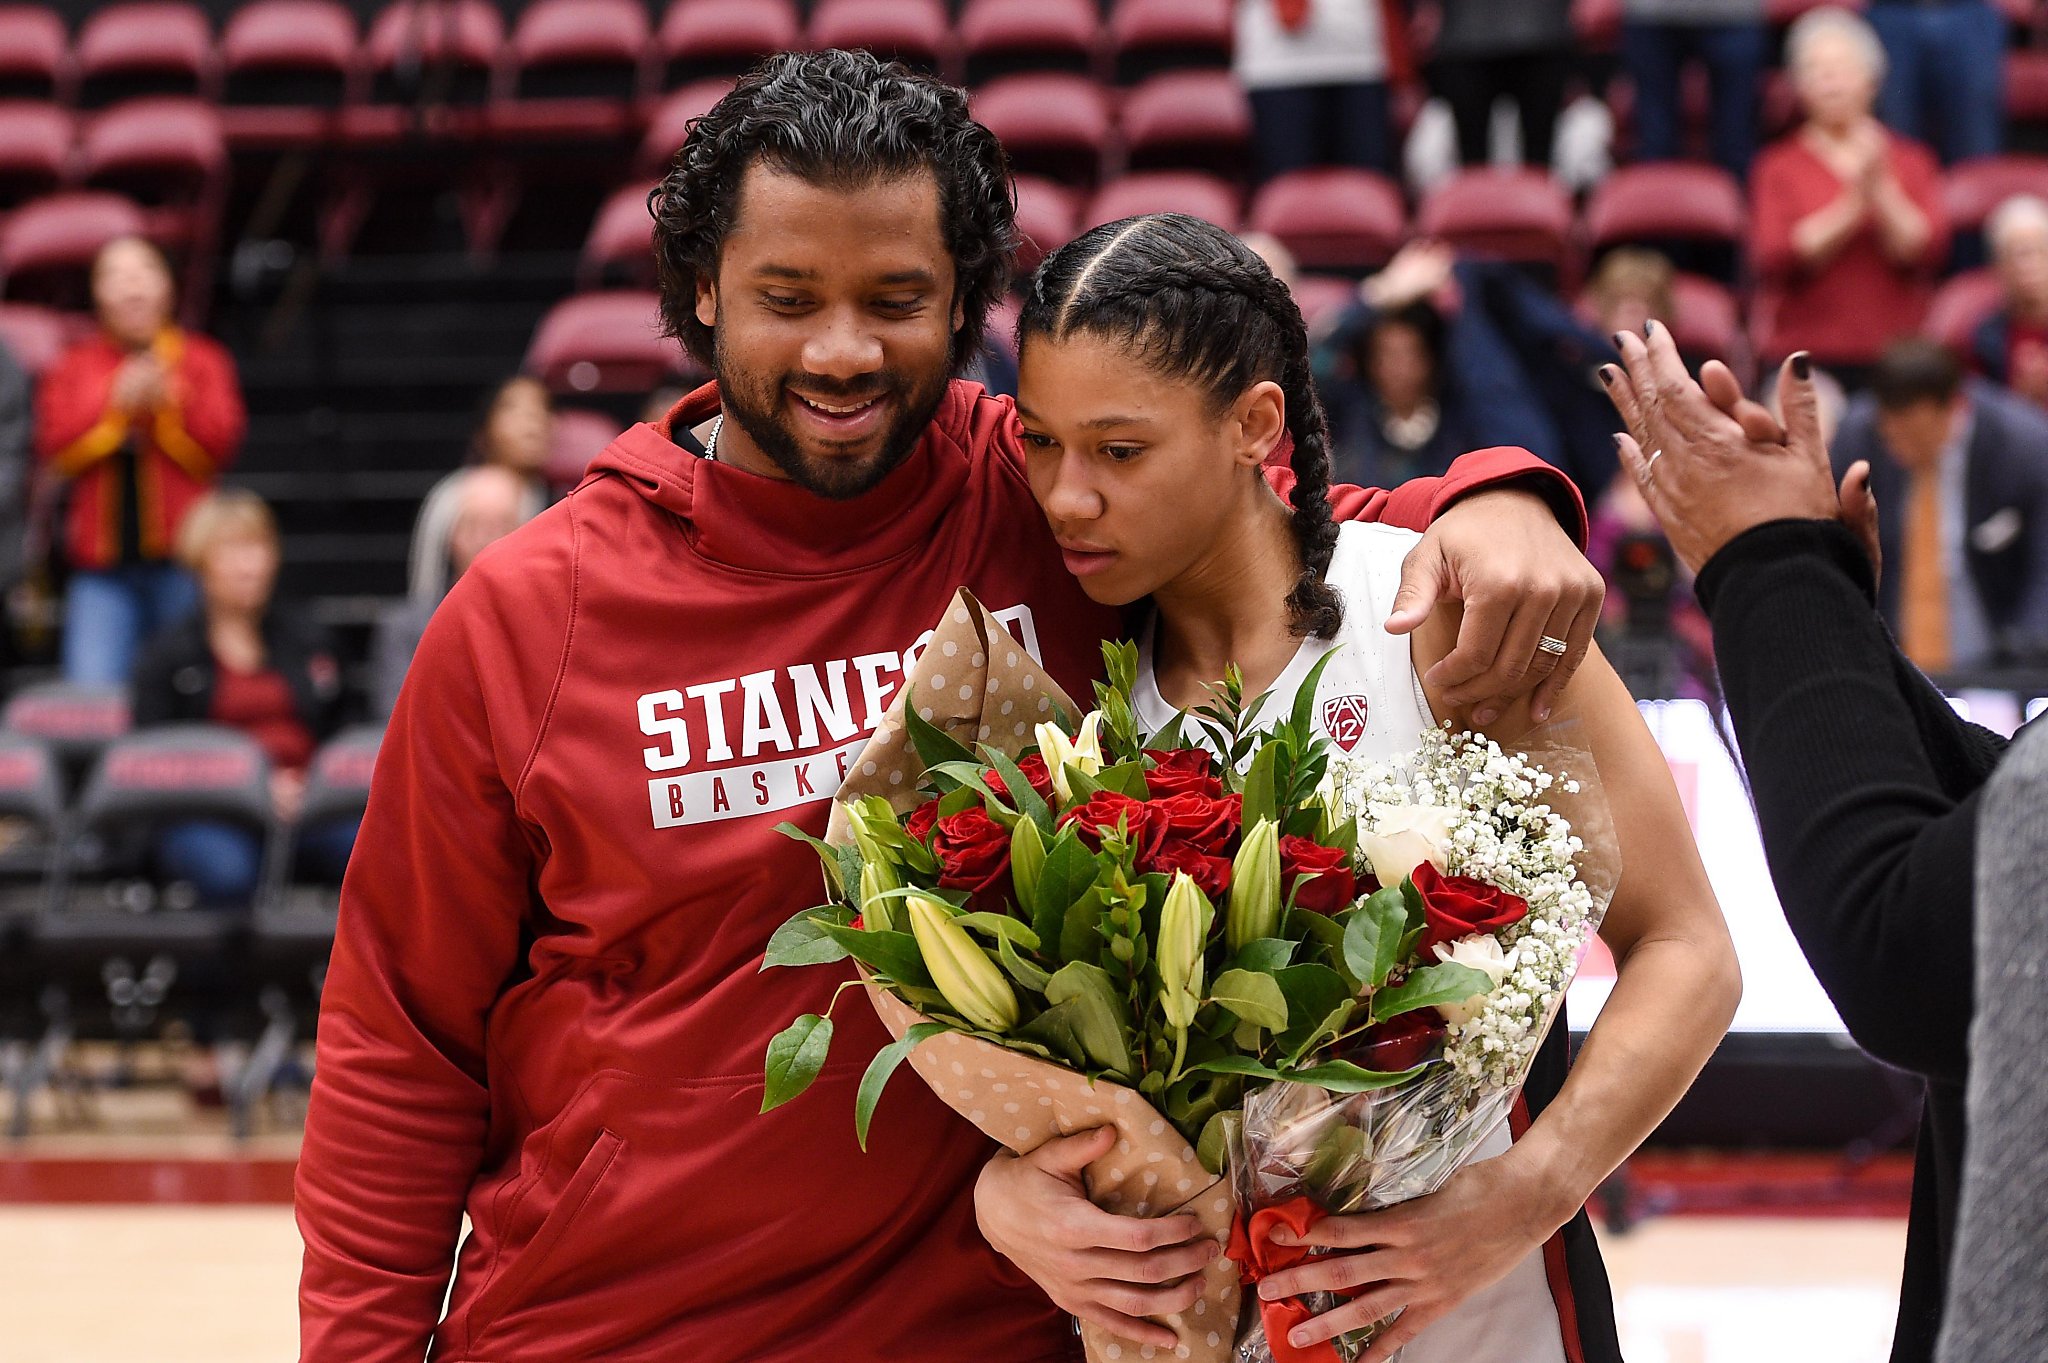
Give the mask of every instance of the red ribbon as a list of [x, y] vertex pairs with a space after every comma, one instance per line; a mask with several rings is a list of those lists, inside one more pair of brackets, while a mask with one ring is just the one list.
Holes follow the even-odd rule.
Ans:
[[[1307, 1196], [1300, 1196], [1253, 1212], [1248, 1224], [1241, 1212], [1234, 1220], [1226, 1255], [1240, 1266], [1243, 1281], [1254, 1288], [1265, 1278], [1306, 1261], [1312, 1255], [1310, 1246], [1276, 1244], [1270, 1236], [1283, 1226], [1298, 1240], [1327, 1213]], [[1327, 1340], [1305, 1348], [1290, 1344], [1291, 1332], [1317, 1314], [1301, 1298], [1260, 1299], [1258, 1305], [1270, 1352], [1276, 1363], [1342, 1363], [1333, 1342]]]

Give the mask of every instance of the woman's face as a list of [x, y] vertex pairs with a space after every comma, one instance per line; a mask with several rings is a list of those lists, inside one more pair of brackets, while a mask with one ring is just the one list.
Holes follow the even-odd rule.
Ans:
[[536, 472], [546, 464], [552, 437], [552, 416], [545, 389], [536, 381], [521, 381], [512, 384], [502, 391], [492, 406], [487, 425], [487, 446], [490, 462], [524, 473]]
[[1264, 492], [1256, 470], [1285, 427], [1278, 386], [1262, 382], [1220, 413], [1205, 388], [1161, 375], [1121, 344], [1085, 334], [1054, 341], [1038, 335], [1027, 342], [1021, 355], [1019, 401], [1030, 485], [1063, 552], [1066, 565], [1092, 600], [1116, 607], [1140, 600], [1181, 577], [1212, 551], [1227, 524]]
[[199, 576], [203, 596], [210, 610], [259, 613], [269, 605], [279, 565], [278, 547], [270, 537], [249, 533], [229, 535], [213, 543], [201, 561]]
[[1844, 127], [1870, 115], [1879, 85], [1865, 51], [1852, 37], [1838, 32], [1824, 31], [1815, 34], [1804, 46], [1792, 74], [1800, 101], [1811, 119], [1824, 127]]
[[1373, 389], [1390, 408], [1406, 413], [1432, 395], [1434, 387], [1434, 366], [1427, 344], [1417, 329], [1404, 323], [1389, 321], [1377, 326], [1369, 337], [1367, 359], [1367, 379]]

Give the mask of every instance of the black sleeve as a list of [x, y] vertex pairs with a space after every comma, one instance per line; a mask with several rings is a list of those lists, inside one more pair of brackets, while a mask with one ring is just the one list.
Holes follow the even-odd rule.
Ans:
[[1819, 980], [1857, 1043], [1879, 1060], [1935, 1078], [1958, 1080], [1964, 1075], [1972, 1007], [1973, 877], [1978, 794], [2005, 742], [1963, 722], [1897, 649], [1874, 607], [1871, 569], [1854, 537], [1839, 523], [1801, 520], [1762, 525], [1733, 540], [1701, 570], [1697, 592], [1712, 621], [1716, 653], [1775, 885], [1789, 923]]
[[131, 674], [132, 723], [138, 729], [190, 720], [187, 703], [174, 686], [173, 679], [179, 668], [190, 660], [184, 629], [174, 627], [156, 634], [140, 652]]

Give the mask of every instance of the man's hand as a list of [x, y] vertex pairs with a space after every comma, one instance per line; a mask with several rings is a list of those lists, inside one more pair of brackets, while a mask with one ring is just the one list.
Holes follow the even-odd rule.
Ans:
[[1624, 465], [1636, 480], [1680, 559], [1695, 572], [1736, 536], [1769, 521], [1792, 518], [1837, 519], [1852, 500], [1859, 509], [1868, 495], [1847, 481], [1837, 490], [1821, 431], [1818, 402], [1804, 351], [1788, 358], [1779, 377], [1783, 427], [1764, 408], [1741, 397], [1732, 375], [1717, 361], [1708, 362], [1698, 383], [1688, 377], [1667, 329], [1652, 322], [1647, 340], [1625, 332], [1616, 336], [1627, 371], [1605, 365], [1600, 374], [1629, 431], [1617, 438]]
[[1557, 1230], [1539, 1186], [1518, 1167], [1511, 1153], [1467, 1166], [1436, 1193], [1380, 1212], [1324, 1218], [1296, 1243], [1348, 1252], [1322, 1256], [1264, 1279], [1259, 1286], [1260, 1297], [1271, 1300], [1317, 1292], [1364, 1290], [1347, 1302], [1298, 1326], [1290, 1337], [1298, 1348], [1362, 1328], [1400, 1312], [1398, 1318], [1361, 1354], [1357, 1363], [1381, 1363], [1473, 1294], [1501, 1280]]
[[[1524, 492], [1502, 489], [1469, 495], [1439, 516], [1406, 560], [1387, 631], [1405, 635], [1420, 626], [1444, 599], [1463, 602], [1464, 612], [1456, 648], [1432, 668], [1424, 679], [1455, 707], [1471, 706], [1473, 723], [1483, 726], [1498, 718], [1515, 699], [1534, 690], [1531, 719], [1546, 722], [1562, 690], [1588, 652], [1604, 598], [1604, 583], [1541, 499]], [[1567, 643], [1562, 655], [1537, 647], [1545, 636]]]
[[1172, 1330], [1144, 1319], [1190, 1309], [1201, 1294], [1200, 1272], [1222, 1251], [1192, 1215], [1140, 1219], [1106, 1212], [1088, 1201], [1081, 1172], [1115, 1146], [1115, 1128], [1107, 1126], [1050, 1141], [1024, 1157], [1000, 1151], [984, 1168], [975, 1188], [977, 1220], [987, 1241], [1037, 1283], [1059, 1308], [1135, 1343], [1171, 1351], [1178, 1343]]

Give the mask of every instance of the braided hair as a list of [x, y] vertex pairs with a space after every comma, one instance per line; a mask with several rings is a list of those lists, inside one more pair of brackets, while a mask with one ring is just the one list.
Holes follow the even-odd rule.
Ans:
[[1047, 256], [1035, 274], [1016, 329], [1019, 348], [1036, 335], [1057, 341], [1080, 333], [1124, 342], [1158, 372], [1203, 386], [1220, 410], [1258, 382], [1273, 381], [1282, 389], [1294, 471], [1291, 524], [1303, 568], [1287, 599], [1293, 633], [1333, 638], [1342, 622], [1342, 597], [1323, 580], [1339, 537], [1329, 501], [1330, 459], [1327, 421], [1313, 383], [1305, 323], [1290, 291], [1254, 252], [1228, 232], [1192, 216], [1166, 212], [1099, 225]]

